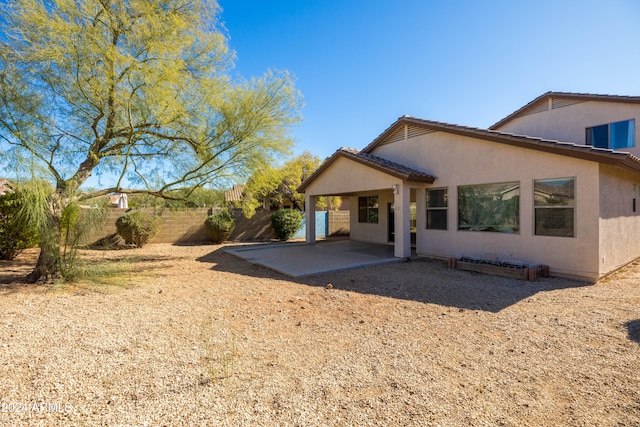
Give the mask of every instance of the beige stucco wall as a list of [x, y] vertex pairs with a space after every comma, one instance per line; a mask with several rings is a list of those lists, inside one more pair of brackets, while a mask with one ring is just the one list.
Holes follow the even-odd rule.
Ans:
[[635, 136], [636, 147], [625, 149], [640, 157], [640, 105], [634, 104], [607, 102], [586, 101], [580, 103], [527, 115], [515, 119], [496, 130], [504, 132], [513, 133], [579, 144], [586, 144], [586, 128], [631, 119], [636, 119]]
[[[393, 202], [393, 196], [392, 185], [401, 183], [402, 180], [346, 158], [338, 158], [317, 178], [305, 189], [305, 194], [311, 196], [334, 195], [341, 195], [349, 200], [350, 210], [350, 238], [354, 240], [378, 243], [388, 243], [388, 217], [387, 213], [388, 203]], [[379, 224], [358, 223], [358, 196], [379, 196]]]
[[[426, 230], [423, 213], [418, 216], [417, 239], [417, 254], [438, 257], [475, 256], [545, 264], [549, 265], [553, 274], [578, 277], [597, 278], [600, 272], [598, 261], [598, 193], [598, 164], [573, 158], [438, 132], [428, 134], [376, 148], [373, 154], [428, 172], [437, 178], [430, 188], [448, 188], [448, 231]], [[464, 185], [520, 181], [520, 234], [457, 231], [457, 186]], [[576, 231], [574, 238], [534, 236], [533, 205], [533, 179], [576, 177]]]
[[[601, 165], [600, 170], [600, 254], [601, 273], [605, 273], [625, 265], [640, 256], [640, 176], [623, 170], [606, 165]], [[636, 185], [636, 212], [633, 212], [633, 185]]]
[[[311, 196], [334, 195], [345, 195], [373, 190], [385, 189], [391, 190], [393, 184], [401, 182], [401, 180], [384, 173], [363, 165], [352, 160], [342, 157], [337, 159], [316, 179], [305, 188], [305, 194]], [[353, 212], [354, 202], [351, 200], [351, 211]], [[355, 203], [357, 210], [357, 199]]]
[[357, 196], [352, 197], [350, 216], [350, 239], [360, 241], [379, 243], [388, 243], [388, 203], [393, 203], [393, 192], [388, 189], [374, 190], [376, 191], [359, 192], [358, 196], [378, 196], [379, 206], [379, 220], [378, 224], [358, 223], [358, 201]]

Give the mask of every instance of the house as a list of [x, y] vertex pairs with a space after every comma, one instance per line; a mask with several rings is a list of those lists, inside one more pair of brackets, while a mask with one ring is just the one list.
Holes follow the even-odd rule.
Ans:
[[[553, 275], [594, 281], [640, 257], [640, 168], [640, 142], [636, 121], [640, 119], [640, 97], [547, 92], [486, 130], [402, 116], [362, 150], [341, 148], [325, 161], [297, 190], [305, 193], [307, 210], [313, 211], [316, 196], [338, 195], [351, 200], [350, 239], [362, 241], [393, 244], [395, 257], [410, 257], [413, 247], [418, 255], [437, 258], [472, 257], [548, 265]], [[306, 239], [309, 244], [315, 241], [314, 224], [307, 224]]]
[[0, 179], [0, 196], [2, 196], [8, 193], [14, 192], [13, 191], [11, 188], [10, 182], [6, 179]]
[[[262, 209], [267, 210], [265, 211], [280, 209], [295, 209], [295, 204], [289, 198], [284, 198], [277, 203], [275, 203], [270, 196], [264, 196], [262, 199]], [[224, 191], [225, 202], [234, 204], [236, 205], [247, 197], [245, 194], [245, 185], [235, 184], [231, 188]]]
[[109, 200], [109, 203], [111, 207], [122, 209], [128, 209], [128, 197], [126, 193], [113, 193], [108, 196]]

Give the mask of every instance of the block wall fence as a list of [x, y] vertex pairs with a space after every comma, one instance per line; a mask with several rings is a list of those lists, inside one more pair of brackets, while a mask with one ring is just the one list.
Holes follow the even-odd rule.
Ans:
[[[205, 218], [213, 212], [210, 208], [194, 208], [183, 210], [175, 210], [165, 209], [160, 212], [163, 221], [159, 233], [149, 243], [196, 244], [210, 242], [208, 238], [204, 224]], [[236, 222], [236, 226], [230, 238], [231, 241], [263, 241], [276, 238], [270, 221], [272, 212], [259, 209], [253, 217], [248, 219], [243, 215], [241, 210], [234, 210], [233, 214]], [[126, 213], [127, 209], [110, 208], [103, 226], [89, 235], [83, 243], [89, 244], [116, 232], [115, 222], [118, 218]], [[349, 231], [349, 211], [329, 211], [328, 216], [328, 235], [347, 235]], [[145, 209], [148, 213], [153, 213], [154, 209]]]

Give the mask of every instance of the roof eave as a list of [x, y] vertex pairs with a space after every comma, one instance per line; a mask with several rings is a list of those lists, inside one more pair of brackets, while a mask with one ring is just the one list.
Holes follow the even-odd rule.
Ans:
[[436, 131], [440, 131], [467, 137], [476, 138], [529, 149], [578, 158], [585, 160], [617, 165], [636, 172], [640, 172], [640, 159], [626, 152], [621, 152], [602, 149], [565, 142], [547, 140], [540, 138], [534, 138], [522, 135], [503, 133], [496, 131], [479, 129], [428, 121], [406, 116], [400, 119], [373, 143], [368, 146], [371, 150], [388, 134], [389, 130], [393, 131], [399, 124], [411, 124]]
[[295, 190], [298, 192], [303, 193], [310, 183], [314, 180], [331, 164], [336, 161], [338, 157], [343, 157], [368, 167], [379, 171], [391, 176], [407, 181], [421, 183], [432, 183], [435, 181], [435, 177], [426, 174], [408, 173], [403, 173], [380, 165], [361, 157], [356, 153], [345, 151], [341, 149], [338, 150], [331, 156], [311, 175]]
[[549, 91], [538, 97], [497, 122], [488, 128], [490, 130], [495, 130], [503, 126], [507, 123], [518, 117], [533, 105], [543, 100], [550, 98], [558, 98], [575, 100], [580, 101], [620, 102], [625, 103], [640, 104], [640, 97], [636, 96], [628, 96], [581, 93], [557, 92]]

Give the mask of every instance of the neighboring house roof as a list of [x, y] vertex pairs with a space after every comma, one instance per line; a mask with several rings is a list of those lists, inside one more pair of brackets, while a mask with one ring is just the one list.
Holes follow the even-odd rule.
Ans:
[[640, 104], [640, 96], [625, 96], [601, 94], [572, 93], [562, 92], [554, 92], [550, 91], [535, 99], [506, 117], [489, 127], [489, 130], [496, 130], [512, 120], [521, 116], [537, 112], [540, 106], [546, 105], [550, 99], [558, 99], [576, 102], [597, 101], [625, 103]]
[[230, 202], [240, 201], [243, 199], [244, 185], [234, 184], [232, 188], [228, 190], [225, 191], [225, 201]]
[[10, 182], [6, 179], [0, 179], [0, 196], [2, 196], [10, 192], [13, 192], [12, 188], [11, 190]]
[[406, 180], [415, 182], [434, 183], [435, 177], [425, 172], [417, 170], [395, 162], [361, 151], [351, 148], [347, 148], [343, 147], [338, 150], [330, 157], [324, 161], [322, 165], [297, 188], [297, 192], [304, 192], [304, 190], [314, 179], [339, 158], [346, 158], [396, 177]]
[[559, 141], [482, 129], [420, 119], [404, 115], [388, 128], [370, 144], [361, 151], [365, 153], [369, 153], [379, 146], [385, 144], [387, 138], [397, 132], [399, 128], [405, 125], [420, 127], [426, 130], [435, 131], [440, 131], [463, 136], [496, 142], [514, 146], [562, 155], [618, 166], [640, 174], [640, 159], [630, 153]]

